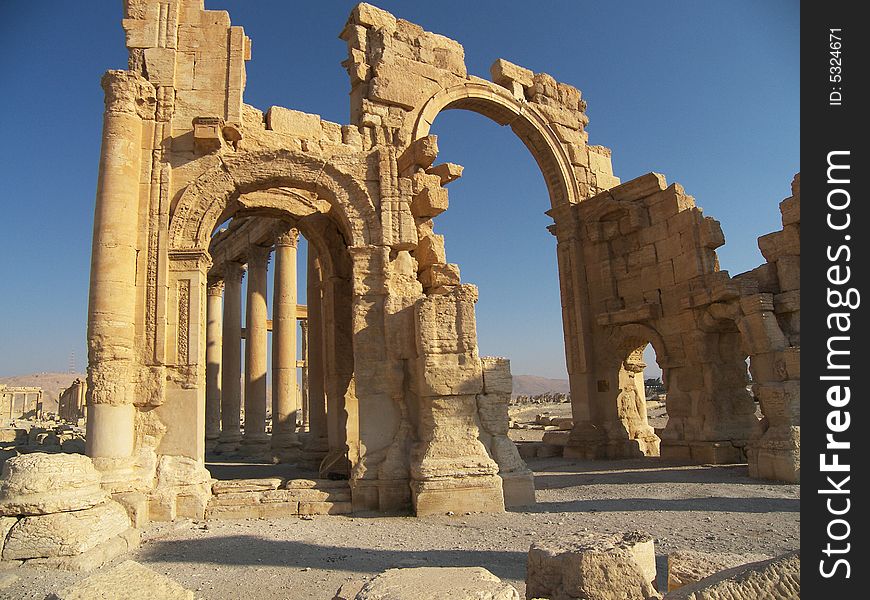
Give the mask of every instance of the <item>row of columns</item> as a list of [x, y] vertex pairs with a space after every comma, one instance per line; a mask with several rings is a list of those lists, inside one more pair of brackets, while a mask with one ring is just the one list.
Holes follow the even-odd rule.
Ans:
[[[222, 278], [210, 282], [207, 302], [206, 391], [206, 444], [225, 452], [240, 449], [253, 453], [288, 450], [300, 446], [296, 423], [301, 420], [300, 431], [310, 431], [312, 439], [326, 438], [326, 431], [322, 331], [319, 272], [314, 249], [309, 245], [308, 302], [307, 318], [299, 313], [296, 287], [298, 230], [288, 227], [278, 232], [274, 242], [275, 257], [272, 332], [272, 436], [266, 433], [266, 422], [268, 322], [267, 273], [271, 246], [252, 245], [248, 251], [247, 268], [241, 262], [229, 261], [223, 263]], [[242, 342], [242, 282], [246, 272], [248, 279], [246, 289], [244, 395], [244, 434], [241, 420]], [[302, 361], [297, 359], [297, 321], [301, 329]], [[297, 384], [301, 382], [302, 402], [297, 401]], [[302, 366], [302, 381], [297, 382], [297, 369]]]

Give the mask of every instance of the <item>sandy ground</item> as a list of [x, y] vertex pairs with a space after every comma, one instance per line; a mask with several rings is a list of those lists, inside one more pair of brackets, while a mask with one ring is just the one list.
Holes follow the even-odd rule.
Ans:
[[[679, 549], [779, 554], [799, 547], [800, 509], [799, 486], [764, 482], [748, 478], [746, 465], [710, 466], [684, 465], [653, 459], [617, 461], [570, 461], [554, 458], [528, 461], [536, 472], [537, 507], [498, 515], [470, 514], [432, 516], [427, 518], [370, 516], [326, 516], [309, 519], [246, 520], [152, 525], [145, 533], [150, 539], [130, 557], [172, 578], [205, 599], [285, 599], [330, 600], [339, 586], [349, 580], [372, 576], [388, 568], [418, 566], [482, 566], [524, 591], [526, 553], [531, 542], [542, 538], [575, 536], [586, 531], [612, 532], [642, 529], [654, 535], [661, 578], [666, 553]], [[50, 592], [61, 589], [86, 575], [26, 567], [0, 572], [0, 598], [41, 600]]]

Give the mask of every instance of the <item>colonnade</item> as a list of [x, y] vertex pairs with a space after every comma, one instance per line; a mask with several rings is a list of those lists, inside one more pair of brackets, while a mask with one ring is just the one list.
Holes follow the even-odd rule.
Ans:
[[[299, 305], [297, 295], [297, 253], [299, 232], [290, 226], [278, 229], [271, 245], [253, 243], [247, 246], [243, 256], [215, 263], [209, 275], [206, 338], [206, 448], [218, 453], [268, 454], [279, 455], [298, 449], [318, 451], [324, 448], [327, 434], [324, 385], [320, 274], [314, 248], [309, 246], [307, 305]], [[271, 433], [267, 428], [268, 331], [272, 336], [271, 382]], [[268, 265], [273, 252], [275, 261], [273, 271], [272, 320], [268, 319]], [[243, 281], [245, 297], [245, 312], [242, 316]], [[244, 366], [242, 362], [242, 339], [244, 343]], [[296, 374], [301, 367], [301, 380]], [[301, 341], [301, 357], [297, 353]]]

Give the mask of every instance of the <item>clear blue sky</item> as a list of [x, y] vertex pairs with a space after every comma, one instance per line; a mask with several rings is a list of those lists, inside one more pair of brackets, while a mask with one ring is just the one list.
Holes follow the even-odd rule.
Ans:
[[[541, 3], [533, 11], [529, 2], [442, 0], [438, 2], [381, 1], [378, 6], [464, 44], [469, 73], [486, 77], [493, 59], [501, 57], [579, 87], [588, 103], [590, 143], [612, 147], [615, 174], [625, 181], [653, 170], [683, 184], [709, 216], [720, 219], [728, 242], [719, 252], [722, 268], [738, 274], [762, 262], [755, 238], [779, 227], [778, 201], [787, 196], [792, 175], [799, 170], [799, 2], [786, 0], [717, 2], [680, 1], [565, 1]], [[121, 1], [31, 2], [4, 2], [0, 8], [3, 132], [0, 160], [4, 225], [0, 239], [0, 375], [66, 370], [71, 351], [75, 352], [78, 370], [84, 368], [88, 276], [94, 195], [100, 145], [102, 98], [99, 80], [103, 70], [126, 67]], [[548, 199], [543, 180], [529, 153], [511, 132], [475, 114], [452, 110], [439, 116], [432, 131], [438, 134], [442, 160], [465, 165], [465, 176], [450, 185], [451, 209], [436, 220], [436, 231], [447, 235], [447, 260], [460, 264], [464, 281], [479, 285], [478, 326], [481, 353], [511, 356], [514, 372], [561, 377], [565, 372], [553, 238], [546, 232]], [[336, 122], [347, 122], [349, 81], [341, 65], [347, 49], [337, 37], [354, 3], [274, 0], [207, 0], [207, 8], [226, 9], [253, 39], [253, 58], [248, 64], [247, 102], [264, 110], [273, 104], [314, 112]]]

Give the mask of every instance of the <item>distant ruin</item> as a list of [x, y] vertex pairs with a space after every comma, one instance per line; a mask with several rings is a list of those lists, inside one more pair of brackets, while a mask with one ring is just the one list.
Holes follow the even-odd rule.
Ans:
[[[459, 266], [448, 262], [437, 216], [449, 208], [446, 186], [462, 174], [458, 164], [437, 164], [438, 146], [429, 126], [443, 109], [470, 109], [512, 129], [532, 153], [546, 180], [556, 241], [573, 424], [563, 455], [588, 458], [636, 457], [651, 454], [709, 463], [748, 460], [753, 475], [790, 481], [799, 480], [799, 286], [800, 178], [782, 205], [783, 229], [759, 240], [767, 264], [734, 278], [720, 268], [715, 249], [726, 241], [717, 221], [705, 216], [682, 187], [653, 172], [621, 184], [612, 172], [609, 148], [588, 144], [586, 105], [578, 89], [501, 59], [492, 64], [491, 81], [467, 74], [462, 45], [364, 3], [356, 6], [343, 30], [351, 92], [349, 125], [276, 105], [264, 111], [244, 103], [245, 61], [251, 57], [251, 41], [224, 11], [204, 10], [203, 0], [127, 0], [124, 21], [130, 68], [104, 74], [105, 113], [94, 228], [88, 332], [87, 452], [103, 475], [103, 485], [129, 504], [151, 503], [153, 518], [202, 517], [210, 494], [204, 456], [208, 446], [317, 461], [321, 477], [347, 478], [353, 510], [496, 511], [534, 491], [530, 473], [506, 436], [511, 383], [509, 361], [479, 357], [475, 321], [476, 286], [461, 281]], [[667, 391], [668, 424], [660, 439], [646, 421], [641, 353], [648, 343], [654, 346]], [[274, 254], [272, 433], [266, 432], [267, 263]], [[307, 298], [300, 304], [294, 287], [298, 236], [309, 241]], [[298, 432], [295, 386], [298, 361], [305, 361], [309, 432]], [[759, 423], [746, 383], [746, 357], [765, 418]], [[307, 357], [297, 356], [297, 325], [304, 304]], [[244, 374], [241, 370], [243, 276], [246, 296]], [[240, 423], [241, 376], [245, 387], [245, 422]]]
[[43, 393], [41, 388], [32, 386], [8, 386], [0, 383], [0, 418], [9, 421], [39, 418], [42, 412], [42, 399]]

